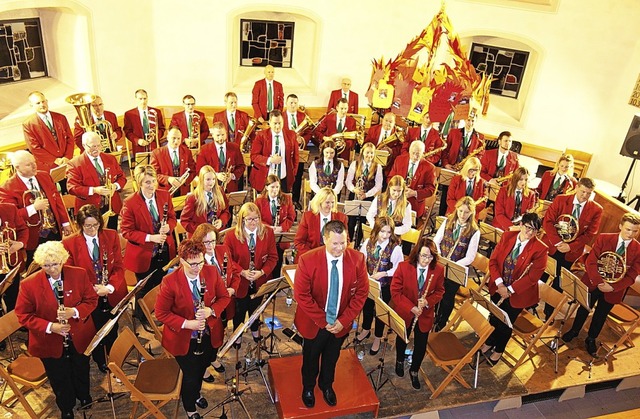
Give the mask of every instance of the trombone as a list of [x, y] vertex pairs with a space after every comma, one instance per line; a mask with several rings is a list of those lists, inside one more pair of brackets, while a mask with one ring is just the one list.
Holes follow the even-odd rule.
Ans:
[[150, 151], [150, 143], [154, 141], [156, 142], [156, 147], [159, 148], [160, 146], [158, 135], [158, 118], [157, 111], [152, 108], [148, 108], [148, 112], [149, 132], [144, 134], [145, 138], [144, 139], [149, 143], [145, 147], [145, 151]]
[[6, 247], [6, 250], [2, 251], [0, 255], [0, 274], [5, 274], [9, 273], [12, 267], [17, 265], [19, 261], [18, 252], [10, 253], [10, 248], [11, 244], [17, 240], [17, 235], [15, 229], [9, 226], [8, 222], [5, 221], [5, 225], [0, 232], [0, 243]]

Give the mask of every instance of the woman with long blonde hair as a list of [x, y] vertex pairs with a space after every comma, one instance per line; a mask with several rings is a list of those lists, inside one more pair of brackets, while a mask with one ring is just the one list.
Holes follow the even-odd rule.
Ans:
[[480, 160], [473, 156], [466, 161], [459, 174], [453, 177], [448, 188], [446, 199], [447, 208], [446, 215], [451, 214], [454, 210], [459, 199], [465, 196], [470, 196], [478, 203], [476, 209], [476, 220], [486, 205], [485, 202], [479, 202], [485, 195], [485, 183], [480, 176], [482, 166]]
[[180, 221], [190, 237], [198, 226], [203, 223], [211, 223], [216, 229], [220, 230], [229, 223], [231, 216], [228, 207], [228, 201], [217, 181], [217, 175], [214, 169], [210, 165], [205, 165], [199, 171], [197, 184], [194, 191], [188, 194], [186, 198]]
[[536, 190], [540, 198], [551, 202], [558, 194], [565, 194], [570, 190], [576, 188], [578, 182], [574, 176], [574, 157], [570, 154], [564, 154], [560, 156], [553, 169], [543, 173], [541, 180]]
[[375, 220], [377, 216], [387, 215], [392, 218], [395, 224], [394, 232], [398, 237], [408, 232], [411, 228], [412, 221], [411, 216], [411, 204], [408, 202], [406, 194], [406, 184], [404, 179], [400, 174], [392, 177], [388, 184], [386, 191], [380, 195], [376, 196], [373, 201], [366, 216], [369, 226], [373, 228], [375, 224]]

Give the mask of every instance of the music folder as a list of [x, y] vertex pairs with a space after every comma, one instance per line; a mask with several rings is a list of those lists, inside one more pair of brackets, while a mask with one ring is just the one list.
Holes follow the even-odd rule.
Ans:
[[501, 321], [511, 329], [513, 329], [513, 326], [506, 312], [499, 307], [489, 299], [480, 294], [476, 289], [470, 289], [473, 301], [477, 303], [486, 309], [499, 320]]
[[561, 268], [560, 285], [562, 290], [568, 294], [571, 298], [579, 303], [583, 307], [588, 310], [591, 310], [591, 300], [588, 286], [581, 281], [575, 274], [565, 268]]
[[463, 266], [445, 257], [440, 257], [439, 262], [445, 267], [445, 277], [455, 283], [459, 284], [464, 287], [468, 286], [467, 285], [468, 273], [468, 267]]

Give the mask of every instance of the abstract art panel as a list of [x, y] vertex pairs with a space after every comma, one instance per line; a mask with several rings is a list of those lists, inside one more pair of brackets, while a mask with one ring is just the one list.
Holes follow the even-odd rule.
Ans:
[[294, 22], [273, 21], [241, 19], [241, 50], [240, 66], [261, 67], [271, 65], [274, 67], [291, 68], [292, 64], [292, 57], [294, 33]]
[[40, 21], [36, 18], [31, 19], [11, 20], [0, 21], [0, 84], [3, 84], [47, 76], [46, 62], [41, 33]]
[[526, 68], [529, 52], [481, 44], [473, 43], [471, 49], [470, 60], [477, 72], [489, 74], [493, 76], [490, 89], [490, 93], [512, 98], [517, 98], [523, 80], [523, 76]]

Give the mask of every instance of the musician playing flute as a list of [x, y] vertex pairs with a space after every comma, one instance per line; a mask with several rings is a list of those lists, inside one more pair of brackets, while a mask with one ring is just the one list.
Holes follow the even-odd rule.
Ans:
[[[433, 240], [436, 245], [439, 254], [446, 258], [451, 260], [462, 266], [469, 266], [474, 261], [477, 251], [480, 238], [480, 231], [475, 219], [476, 207], [475, 201], [471, 197], [465, 196], [456, 202], [456, 210], [447, 217], [438, 230]], [[455, 297], [461, 285], [447, 278], [444, 282], [445, 293], [436, 310], [435, 330], [438, 331], [443, 329], [447, 323], [455, 303]]]
[[[63, 244], [69, 253], [67, 265], [81, 267], [85, 269], [99, 298], [98, 307], [91, 313], [97, 331], [112, 318], [110, 310], [118, 304], [127, 293], [127, 286], [124, 276], [124, 269], [119, 235], [117, 231], [104, 228], [104, 222], [97, 207], [90, 205], [85, 205], [77, 212], [77, 222], [81, 231], [63, 240]], [[118, 328], [117, 323], [91, 354], [101, 373], [107, 373], [105, 350], [109, 352], [118, 335]]]
[[[425, 236], [421, 236], [417, 243], [412, 249], [408, 259], [400, 263], [393, 276], [391, 283], [391, 298], [393, 306], [406, 323], [407, 331], [407, 337], [414, 333], [414, 347], [411, 364], [409, 370], [412, 387], [417, 390], [421, 387], [418, 376], [419, 369], [426, 353], [428, 335], [434, 324], [435, 307], [444, 294], [444, 268], [438, 264], [438, 253], [435, 243]], [[398, 336], [396, 340], [396, 355], [395, 372], [400, 377], [404, 377], [404, 363], [407, 344]]]
[[[523, 309], [537, 304], [539, 300], [538, 281], [546, 268], [547, 258], [547, 247], [536, 235], [541, 226], [541, 221], [536, 213], [528, 213], [523, 216], [519, 231], [510, 231], [504, 232], [490, 258], [488, 287], [491, 295], [491, 301], [497, 304], [508, 316], [512, 325]], [[493, 366], [499, 361], [512, 334], [512, 329], [492, 314], [489, 319], [490, 323], [495, 329], [480, 350], [485, 354], [488, 363]]]
[[[585, 342], [587, 352], [593, 356], [597, 356], [598, 347], [596, 340], [602, 328], [609, 313], [615, 304], [621, 303], [629, 287], [633, 285], [640, 269], [640, 245], [637, 240], [640, 229], [640, 216], [633, 213], [627, 213], [622, 216], [619, 227], [620, 233], [603, 233], [599, 234], [586, 260], [586, 271], [580, 280], [589, 287], [591, 306], [595, 305], [595, 309]], [[589, 314], [589, 311], [580, 305], [571, 329], [562, 336], [563, 341], [568, 342], [578, 336]], [[603, 271], [601, 264], [605, 260], [612, 263], [603, 266], [609, 266], [609, 270]]]
[[206, 409], [209, 402], [200, 394], [204, 372], [210, 363], [214, 351], [222, 345], [224, 332], [220, 316], [230, 301], [229, 295], [220, 274], [214, 266], [206, 265], [204, 256], [205, 248], [203, 244], [190, 239], [185, 239], [179, 244], [180, 267], [165, 277], [160, 287], [155, 307], [156, 318], [164, 325], [162, 345], [169, 353], [175, 357], [183, 373], [181, 392], [181, 399], [188, 418], [197, 419], [201, 417], [196, 408]]
[[[159, 187], [164, 190], [172, 188], [179, 188], [174, 195], [179, 196], [186, 195], [190, 189], [190, 183], [196, 175], [196, 167], [191, 150], [187, 146], [183, 144], [180, 128], [176, 126], [171, 126], [167, 132], [167, 145], [153, 150], [150, 162], [156, 171]], [[187, 170], [190, 171], [184, 180], [184, 177]]]
[[21, 325], [29, 330], [28, 350], [31, 355], [41, 358], [63, 419], [74, 417], [73, 410], [78, 399], [82, 407], [91, 403], [89, 365], [89, 358], [83, 354], [96, 332], [91, 315], [97, 305], [98, 297], [85, 269], [78, 267], [64, 265], [70, 255], [60, 241], [50, 241], [37, 247], [33, 260], [43, 268], [22, 281], [16, 305], [15, 312]]
[[193, 192], [187, 195], [181, 217], [181, 224], [190, 236], [194, 233], [195, 229], [202, 223], [209, 223], [219, 231], [224, 228], [228, 224], [232, 217], [229, 208], [227, 198], [217, 180], [217, 174], [211, 166], [205, 165], [199, 171], [197, 184]]

